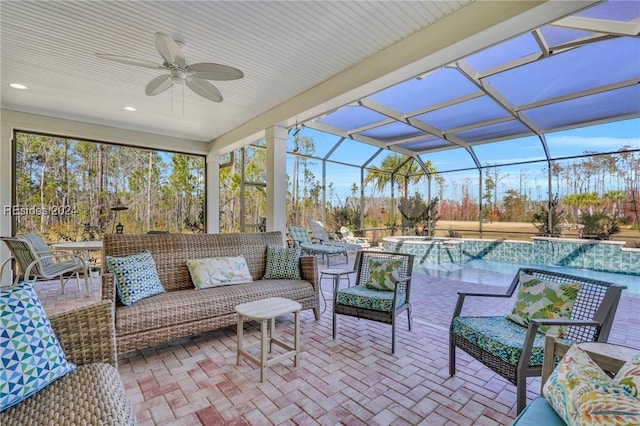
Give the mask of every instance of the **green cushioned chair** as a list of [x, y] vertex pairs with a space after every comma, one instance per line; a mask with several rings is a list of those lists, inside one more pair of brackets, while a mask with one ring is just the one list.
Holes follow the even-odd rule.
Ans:
[[[354, 265], [356, 273], [355, 285], [344, 289], [338, 289], [339, 282], [335, 283], [333, 305], [333, 336], [335, 340], [337, 327], [337, 314], [344, 315], [390, 324], [392, 337], [391, 352], [395, 352], [397, 318], [402, 312], [407, 311], [408, 329], [411, 330], [412, 323], [410, 298], [411, 278], [414, 256], [409, 254], [394, 253], [388, 252], [358, 251]], [[398, 267], [395, 271], [380, 278], [372, 269], [370, 260], [381, 262], [395, 262]], [[373, 276], [392, 282], [394, 288], [390, 290], [371, 289], [367, 286]]]
[[[521, 268], [515, 276], [510, 286], [505, 294], [492, 294], [459, 292], [450, 327], [449, 370], [451, 377], [456, 373], [456, 347], [461, 349], [509, 381], [517, 387], [517, 410], [519, 414], [526, 405], [526, 378], [541, 375], [544, 346], [544, 335], [538, 332], [539, 327], [545, 325], [568, 325], [564, 343], [592, 341], [607, 342], [622, 290], [626, 287], [587, 278], [530, 268]], [[467, 297], [500, 298], [511, 298], [518, 286], [521, 271], [542, 280], [560, 283], [580, 283], [581, 286], [571, 312], [571, 319], [548, 319], [531, 321], [528, 327], [521, 326], [503, 317], [492, 316], [482, 317], [470, 317], [461, 315], [464, 303]], [[491, 299], [486, 299], [489, 305]]]

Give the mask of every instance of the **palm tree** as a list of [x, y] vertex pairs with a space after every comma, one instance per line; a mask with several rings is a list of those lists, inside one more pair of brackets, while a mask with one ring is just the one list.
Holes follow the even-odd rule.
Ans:
[[[418, 183], [427, 175], [424, 171], [420, 169], [417, 162], [413, 159], [401, 154], [393, 153], [385, 157], [381, 163], [381, 167], [374, 166], [367, 170], [364, 180], [364, 184], [373, 183], [374, 187], [377, 192], [383, 192], [388, 183], [397, 186], [401, 206], [405, 206], [407, 202], [408, 183]], [[425, 165], [430, 174], [435, 174], [436, 170], [432, 166], [430, 161], [426, 161]]]
[[[417, 162], [402, 154], [392, 153], [383, 159], [381, 163], [381, 167], [374, 166], [367, 170], [364, 180], [364, 184], [373, 183], [377, 192], [382, 192], [389, 183], [396, 184], [401, 198], [405, 198], [407, 194], [407, 187], [409, 183], [417, 183], [426, 175], [423, 171], [419, 169]], [[436, 171], [431, 165], [431, 161], [426, 161], [425, 164], [429, 173], [436, 173]]]
[[619, 206], [623, 204], [627, 197], [627, 193], [622, 190], [611, 190], [604, 193], [603, 198], [611, 203], [612, 215], [614, 218], [617, 217], [620, 212]]

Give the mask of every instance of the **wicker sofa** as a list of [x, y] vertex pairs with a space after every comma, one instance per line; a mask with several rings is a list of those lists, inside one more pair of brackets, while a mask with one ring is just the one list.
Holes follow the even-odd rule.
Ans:
[[0, 422], [3, 426], [14, 425], [42, 425], [46, 424], [75, 425], [136, 425], [136, 417], [116, 368], [115, 334], [112, 303], [103, 301], [92, 305], [50, 317], [50, 322], [67, 360], [78, 365], [77, 369], [55, 381], [39, 392], [18, 404], [0, 413]]
[[[272, 297], [284, 297], [299, 302], [304, 310], [313, 309], [315, 318], [319, 320], [319, 293], [316, 257], [304, 256], [300, 258], [301, 279], [262, 280], [266, 266], [266, 250], [268, 246], [284, 247], [284, 240], [281, 232], [267, 232], [265, 233], [131, 235], [123, 234], [105, 234], [103, 242], [103, 256], [125, 256], [142, 252], [146, 250], [150, 251], [156, 263], [160, 281], [167, 292], [141, 300], [129, 306], [122, 305], [116, 295], [114, 276], [106, 271], [102, 276], [102, 299], [115, 302], [115, 329], [118, 354], [123, 354], [193, 335], [236, 324], [235, 306], [241, 303]], [[186, 260], [244, 255], [254, 282], [196, 290], [186, 264]]]

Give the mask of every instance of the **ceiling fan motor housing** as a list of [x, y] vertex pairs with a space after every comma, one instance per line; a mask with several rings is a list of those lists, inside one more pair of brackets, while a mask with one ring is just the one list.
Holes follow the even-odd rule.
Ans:
[[185, 70], [176, 68], [172, 68], [171, 71], [171, 80], [173, 84], [185, 85], [184, 84], [185, 80], [187, 76], [187, 72]]

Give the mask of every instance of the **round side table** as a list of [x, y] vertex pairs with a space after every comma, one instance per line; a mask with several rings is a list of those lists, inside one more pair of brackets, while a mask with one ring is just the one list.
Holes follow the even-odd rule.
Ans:
[[[343, 277], [347, 279], [349, 287], [351, 285], [350, 280], [349, 274], [357, 272], [355, 270], [351, 270], [343, 268], [328, 268], [320, 271], [320, 277], [319, 281], [321, 283], [323, 278], [325, 274], [333, 277], [333, 291], [336, 292], [339, 286], [340, 281]], [[322, 289], [322, 285], [320, 284], [321, 293], [324, 303], [324, 308], [321, 313], [325, 313], [327, 306], [326, 298]]]

